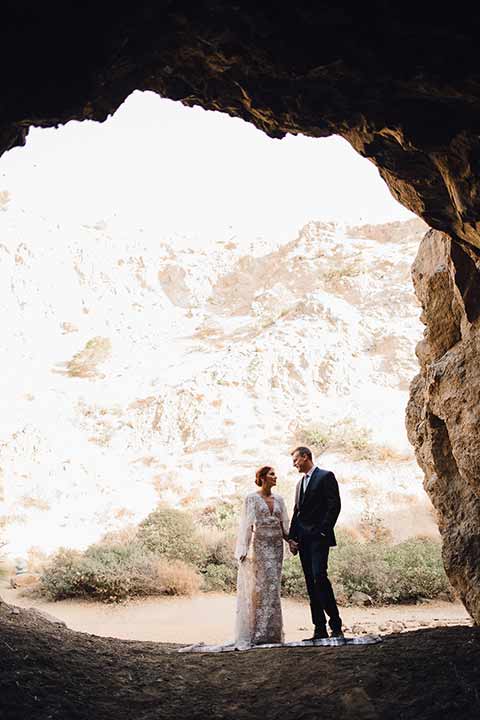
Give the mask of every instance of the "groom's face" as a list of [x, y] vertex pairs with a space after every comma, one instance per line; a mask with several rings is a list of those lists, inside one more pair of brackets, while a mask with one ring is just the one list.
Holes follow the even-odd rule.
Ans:
[[292, 457], [294, 467], [298, 470], [299, 473], [303, 473], [307, 472], [309, 463], [309, 459], [306, 455], [302, 455], [298, 452], [295, 452]]

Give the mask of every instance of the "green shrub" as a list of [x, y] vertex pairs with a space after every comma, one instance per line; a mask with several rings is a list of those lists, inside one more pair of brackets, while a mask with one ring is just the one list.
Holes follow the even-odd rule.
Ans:
[[86, 566], [84, 561], [83, 554], [79, 551], [61, 548], [54, 556], [43, 572], [40, 581], [40, 590], [43, 595], [50, 599], [55, 600], [84, 595], [83, 584], [83, 573]]
[[281, 585], [282, 591], [282, 595], [286, 596], [301, 597], [308, 597], [302, 567], [298, 556], [288, 555], [284, 561]]
[[327, 450], [336, 451], [348, 456], [355, 460], [362, 460], [369, 459], [372, 446], [370, 436], [370, 432], [366, 429], [357, 426], [352, 419], [346, 418], [330, 426], [324, 424], [320, 424], [306, 428], [302, 428], [297, 434], [297, 442], [312, 447], [318, 455]]
[[203, 571], [203, 589], [208, 592], [225, 592], [230, 593], [236, 591], [237, 570], [230, 566], [222, 564], [208, 564]]
[[431, 539], [415, 538], [396, 544], [386, 541], [374, 541], [360, 542], [344, 531], [338, 531], [339, 546], [331, 552], [330, 573], [334, 585], [341, 587], [348, 600], [356, 590], [366, 593], [377, 603], [388, 603], [413, 601], [420, 597], [433, 598], [442, 593], [452, 593], [451, 588], [442, 563], [440, 543]]
[[74, 597], [82, 597], [107, 602], [118, 602], [133, 597], [141, 597], [164, 594], [171, 595], [189, 595], [199, 591], [202, 579], [197, 570], [192, 566], [182, 561], [159, 558], [138, 541], [121, 543], [100, 542], [91, 546], [83, 553], [78, 551], [61, 549], [53, 558], [42, 574], [40, 582], [40, 592], [49, 599], [56, 600]]
[[151, 513], [138, 525], [138, 539], [153, 553], [172, 560], [178, 559], [194, 565], [201, 563], [204, 555], [204, 549], [198, 537], [192, 516], [184, 511], [166, 507], [160, 507]]
[[386, 549], [385, 560], [389, 569], [390, 578], [389, 589], [391, 601], [399, 602], [414, 600], [420, 597], [433, 598], [442, 593], [452, 594], [452, 590], [444, 570], [441, 554], [441, 548], [440, 543], [426, 538], [413, 538]]
[[330, 576], [334, 586], [340, 585], [348, 600], [356, 590], [367, 594], [374, 600], [381, 602], [386, 600], [385, 594], [387, 591], [389, 579], [389, 571], [388, 566], [384, 558], [385, 546], [377, 542], [360, 542], [347, 533], [340, 530], [337, 534], [338, 545], [330, 554]]
[[[373, 539], [360, 541], [347, 531], [340, 528], [337, 532], [338, 546], [330, 551], [329, 574], [337, 597], [348, 603], [355, 592], [360, 591], [370, 596], [376, 604], [414, 601], [420, 597], [434, 598], [441, 593], [452, 595], [452, 590], [443, 567], [440, 543], [430, 539], [414, 538], [394, 545], [383, 532], [378, 532], [381, 541]], [[284, 563], [282, 581], [282, 593], [286, 596], [308, 597], [299, 557], [287, 556]]]
[[207, 506], [201, 510], [198, 516], [199, 523], [204, 527], [212, 527], [222, 531], [227, 531], [236, 530], [240, 513], [243, 498], [236, 498], [231, 501], [218, 501], [211, 505]]
[[328, 450], [339, 453], [355, 461], [367, 461], [376, 463], [395, 462], [405, 462], [411, 460], [411, 455], [400, 452], [393, 448], [382, 445], [377, 445], [372, 439], [369, 429], [358, 426], [352, 418], [344, 418], [333, 425], [319, 424], [301, 428], [296, 434], [296, 442], [300, 444], [310, 446], [317, 454], [321, 454]]

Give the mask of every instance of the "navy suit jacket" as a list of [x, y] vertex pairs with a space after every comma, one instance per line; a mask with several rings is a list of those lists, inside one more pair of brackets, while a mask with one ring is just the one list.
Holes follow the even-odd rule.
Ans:
[[303, 478], [298, 483], [296, 489], [295, 504], [288, 538], [300, 543], [324, 537], [329, 546], [336, 546], [336, 540], [333, 528], [340, 512], [341, 506], [338, 484], [334, 474], [330, 471], [324, 470], [317, 467], [311, 476], [302, 502], [300, 504], [300, 491]]

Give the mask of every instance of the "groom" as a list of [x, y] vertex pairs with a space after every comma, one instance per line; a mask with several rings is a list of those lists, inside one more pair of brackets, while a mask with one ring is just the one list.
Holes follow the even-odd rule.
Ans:
[[291, 453], [294, 466], [303, 476], [296, 488], [295, 504], [289, 534], [289, 546], [293, 554], [299, 552], [310, 601], [312, 618], [315, 628], [313, 637], [307, 640], [327, 638], [327, 615], [332, 637], [343, 637], [342, 624], [331, 584], [327, 574], [328, 564], [329, 548], [336, 545], [335, 535], [333, 529], [341, 508], [338, 484], [333, 473], [319, 468], [313, 464], [311, 450], [306, 447], [298, 447]]

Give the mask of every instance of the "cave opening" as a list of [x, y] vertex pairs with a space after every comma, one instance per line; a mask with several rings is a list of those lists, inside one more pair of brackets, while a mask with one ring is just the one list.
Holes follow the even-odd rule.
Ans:
[[[369, 4], [296, 3], [295, 8], [267, 3], [153, 3], [143, 0], [135, 4], [50, 3], [34, 7], [6, 2], [0, 27], [3, 75], [0, 117], [0, 153], [23, 144], [30, 126], [51, 127], [73, 120], [105, 120], [136, 88], [244, 119], [274, 138], [297, 132], [316, 139], [338, 134], [376, 165], [394, 196], [433, 229], [422, 240], [413, 271], [415, 290], [421, 304], [425, 333], [416, 350], [420, 369], [411, 386], [407, 414], [408, 434], [438, 516], [448, 574], [477, 626], [480, 621], [479, 531], [478, 374], [478, 276], [480, 237], [479, 148], [478, 17], [460, 7], [442, 9], [374, 2]], [[0, 676], [2, 712], [6, 720], [28, 717], [92, 717], [101, 712], [104, 718], [197, 717], [317, 717], [320, 707], [326, 717], [470, 718], [478, 704], [478, 627], [454, 627], [395, 634], [378, 647], [341, 649], [338, 654], [288, 651], [221, 657], [183, 657], [156, 643], [122, 642], [72, 632], [31, 611], [21, 611], [1, 602]], [[55, 381], [82, 370], [87, 359], [108, 358], [111, 349], [104, 334], [99, 341], [73, 348], [60, 359], [52, 352]], [[100, 448], [108, 444], [114, 418], [103, 413], [102, 432], [91, 432], [97, 414], [86, 415], [85, 434]], [[144, 403], [131, 411], [150, 413], [150, 425], [162, 421], [159, 405]], [[164, 285], [177, 288], [184, 274], [163, 276]], [[144, 268], [131, 269], [137, 283], [146, 281]], [[27, 265], [22, 251], [9, 259], [20, 267]], [[65, 337], [72, 339], [78, 331], [65, 320]], [[10, 205], [10, 197], [1, 192], [0, 209]], [[59, 281], [65, 279], [57, 262], [53, 266]], [[219, 329], [209, 327], [211, 343]]]
[[[414, 537], [438, 538], [433, 512], [421, 486], [422, 477], [406, 438], [403, 417], [409, 383], [417, 368], [413, 350], [421, 331], [410, 279], [410, 266], [426, 226], [393, 200], [374, 167], [337, 137], [322, 140], [297, 136], [274, 141], [241, 120], [163, 100], [152, 93], [134, 93], [105, 124], [72, 122], [60, 130], [32, 130], [28, 146], [4, 156], [1, 167], [4, 282], [10, 287], [9, 326], [12, 340], [4, 357], [4, 395], [15, 410], [3, 423], [4, 519], [20, 587], [25, 569], [35, 577], [58, 547], [82, 551], [107, 537], [127, 537], [159, 502], [205, 517], [219, 501], [235, 512], [257, 466], [271, 461], [279, 470], [288, 505], [292, 506], [296, 479], [288, 452], [298, 442], [310, 444], [319, 463], [333, 466], [338, 476], [344, 503], [340, 524], [355, 540], [405, 542]], [[222, 581], [211, 569], [210, 589], [233, 589], [230, 567]]]

